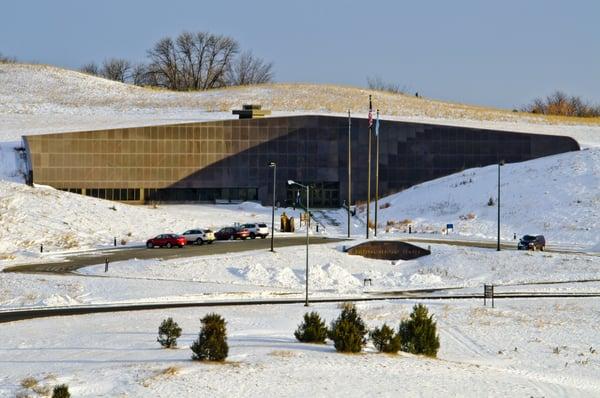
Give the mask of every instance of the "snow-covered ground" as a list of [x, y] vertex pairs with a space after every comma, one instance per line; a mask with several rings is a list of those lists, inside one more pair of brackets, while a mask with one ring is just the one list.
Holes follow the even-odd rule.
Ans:
[[[600, 240], [600, 149], [595, 148], [551, 156], [524, 162], [504, 165], [501, 169], [501, 239], [513, 242], [514, 233], [519, 237], [525, 234], [543, 234], [548, 244], [587, 250], [597, 250]], [[497, 185], [498, 165], [472, 169], [414, 186], [402, 192], [380, 199], [378, 217], [380, 237], [405, 237], [409, 224], [414, 232], [440, 237], [445, 231], [447, 223], [455, 227], [448, 237], [467, 237], [477, 239], [495, 239], [497, 235]], [[330, 214], [342, 224], [338, 231], [342, 234], [346, 225], [344, 209]], [[356, 223], [353, 233], [364, 233], [364, 223]], [[363, 206], [359, 211], [359, 216], [364, 220], [367, 212]], [[371, 214], [373, 218], [375, 207], [372, 203]], [[490, 198], [494, 201], [492, 206], [488, 205]]]
[[[43, 243], [46, 252], [89, 249], [109, 245], [115, 237], [130, 244], [140, 244], [149, 237], [162, 232], [181, 232], [197, 226], [215, 228], [239, 222], [264, 222], [270, 224], [270, 208], [251, 203], [236, 205], [162, 205], [157, 208], [121, 204], [41, 187], [31, 188], [23, 184], [0, 180], [0, 266], [40, 259], [39, 246]], [[502, 214], [501, 235], [503, 240], [514, 243], [513, 235], [544, 234], [549, 245], [558, 245], [593, 251], [600, 245], [600, 217], [600, 149], [592, 148], [581, 151], [568, 153], [502, 166], [501, 203]], [[494, 240], [497, 232], [497, 165], [468, 170], [419, 185], [379, 200], [379, 237], [391, 238], [404, 237], [409, 224], [413, 231], [441, 237], [447, 223], [454, 224], [453, 236]], [[318, 211], [315, 216], [327, 227], [320, 234], [344, 236], [346, 232], [346, 215], [344, 210], [327, 211], [324, 218]], [[364, 233], [364, 207], [353, 221], [352, 233], [358, 237]], [[277, 210], [276, 218], [284, 211], [298, 219], [299, 212], [281, 208]], [[338, 219], [338, 227], [327, 223], [327, 217]], [[495, 205], [488, 206], [490, 197]]]
[[[228, 321], [231, 351], [226, 365], [192, 364], [188, 347], [197, 335], [200, 317], [214, 309], [184, 309], [63, 317], [6, 323], [0, 329], [0, 396], [36, 396], [19, 383], [28, 376], [37, 379], [39, 389], [66, 381], [75, 396], [297, 396], [600, 396], [598, 344], [600, 308], [597, 298], [571, 299], [497, 300], [497, 309], [483, 308], [479, 299], [426, 301], [438, 321], [442, 346], [437, 361], [405, 354], [397, 356], [378, 355], [370, 345], [363, 355], [337, 355], [331, 346], [296, 344], [292, 334], [306, 308], [297, 305], [216, 308]], [[342, 115], [349, 107], [355, 115], [365, 115], [366, 90], [347, 87], [279, 84], [195, 93], [176, 93], [130, 86], [44, 65], [0, 65], [0, 269], [17, 263], [55, 260], [64, 254], [109, 246], [114, 237], [128, 245], [139, 244], [155, 234], [199, 227], [216, 228], [238, 222], [270, 222], [271, 209], [252, 203], [225, 206], [209, 205], [130, 206], [41, 187], [31, 188], [23, 185], [16, 151], [21, 135], [102, 128], [232, 118], [230, 111], [246, 103], [259, 103], [276, 114], [309, 113]], [[598, 121], [543, 117], [377, 92], [374, 99], [386, 118], [573, 136], [587, 149], [502, 167], [502, 240], [514, 243], [513, 234], [545, 234], [548, 243], [600, 253], [600, 127]], [[91, 266], [69, 275], [0, 273], [0, 311], [34, 307], [293, 297], [302, 297], [305, 284], [305, 247], [285, 247], [273, 252], [259, 251], [168, 260], [134, 260], [112, 263], [106, 274], [103, 266]], [[364, 207], [352, 221], [352, 241], [310, 247], [310, 293], [312, 297], [361, 296], [417, 289], [449, 289], [438, 294], [481, 292], [483, 283], [494, 283], [498, 292], [600, 292], [600, 255], [502, 251], [432, 244], [430, 256], [395, 263], [344, 254], [342, 247], [359, 243], [365, 227]], [[488, 240], [496, 237], [496, 205], [488, 206], [490, 197], [496, 202], [497, 166], [462, 171], [381, 199], [379, 239], [403, 238], [408, 225], [420, 236]], [[409, 313], [413, 301], [363, 303], [358, 306], [370, 328], [386, 322], [395, 326]], [[161, 350], [154, 339], [159, 322], [172, 315], [185, 329], [178, 350]], [[315, 213], [326, 228], [319, 235], [342, 236], [346, 234], [346, 215], [342, 209]], [[314, 305], [329, 322], [340, 312], [335, 305]], [[276, 217], [284, 211], [298, 219], [299, 212], [279, 208]], [[447, 223], [455, 224], [451, 235], [442, 235]], [[371, 278], [373, 286], [363, 286], [364, 278]], [[326, 221], [332, 218], [340, 221], [337, 226]]]
[[[441, 346], [437, 360], [402, 353], [398, 355], [377, 354], [369, 343], [363, 354], [347, 355], [336, 353], [331, 343], [319, 345], [297, 343], [292, 335], [307, 308], [300, 305], [163, 310], [42, 319], [4, 324], [0, 330], [0, 396], [33, 393], [19, 384], [27, 377], [35, 378], [39, 389], [66, 382], [73, 396], [113, 396], [194, 397], [207, 395], [221, 397], [274, 396], [282, 397], [324, 396], [463, 396], [592, 397], [600, 395], [600, 358], [598, 342], [600, 305], [598, 301], [538, 299], [531, 300], [496, 301], [496, 309], [484, 308], [480, 300], [454, 302], [424, 301], [437, 320]], [[225, 317], [228, 329], [229, 357], [224, 364], [204, 364], [191, 361], [190, 345], [197, 337], [201, 317], [213, 310]], [[409, 314], [414, 301], [359, 303], [358, 308], [370, 329], [385, 323], [394, 327]], [[177, 349], [163, 350], [156, 341], [157, 328], [162, 319], [172, 316], [184, 330]], [[329, 324], [341, 311], [334, 305], [318, 304], [309, 309], [319, 311]]]
[[[305, 247], [280, 247], [274, 254], [267, 251], [255, 251], [170, 260], [134, 260], [112, 263], [108, 272], [104, 272], [104, 265], [92, 266], [79, 270], [80, 275], [54, 275], [0, 274], [0, 308], [5, 310], [28, 307], [154, 302], [236, 300], [303, 296], [305, 284]], [[379, 293], [409, 290], [449, 288], [446, 293], [481, 293], [483, 284], [495, 284], [499, 292], [525, 291], [524, 284], [533, 284], [526, 289], [547, 292], [598, 292], [600, 288], [600, 256], [535, 252], [501, 251], [431, 244], [432, 254], [415, 260], [394, 262], [351, 256], [341, 250], [344, 243], [315, 245], [310, 248], [309, 289], [312, 297], [365, 296]], [[371, 279], [372, 285], [363, 286], [365, 277]]]
[[[188, 229], [200, 227], [217, 230], [221, 227], [230, 226], [236, 223], [271, 222], [271, 209], [254, 203], [247, 203], [228, 205], [177, 205], [141, 206], [128, 205], [61, 191], [48, 187], [40, 187], [32, 188], [24, 184], [0, 180], [0, 269], [8, 265], [17, 263], [48, 260], [58, 252], [63, 253], [110, 246], [116, 236], [118, 244], [144, 244], [147, 239], [161, 233], [182, 233]], [[288, 209], [277, 209], [277, 218], [283, 212], [298, 219], [299, 213]], [[44, 254], [40, 254], [39, 247], [44, 244]], [[298, 226], [298, 234], [305, 230]]]

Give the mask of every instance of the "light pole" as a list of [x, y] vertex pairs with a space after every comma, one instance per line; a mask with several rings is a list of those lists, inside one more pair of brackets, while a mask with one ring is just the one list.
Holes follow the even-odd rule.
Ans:
[[273, 188], [272, 207], [272, 217], [271, 246], [270, 251], [274, 253], [274, 215], [275, 211], [276, 191], [276, 163], [272, 161], [268, 164], [269, 168], [273, 168], [273, 185], [272, 190]]
[[309, 278], [309, 231], [310, 223], [309, 190], [309, 186], [298, 183], [292, 180], [288, 180], [288, 185], [298, 185], [298, 186], [306, 189], [306, 207], [308, 218], [306, 222], [306, 258], [305, 281], [306, 279], [305, 286], [305, 306], [309, 306], [308, 294]]
[[498, 164], [498, 194], [497, 205], [498, 209], [497, 220], [497, 251], [501, 251], [500, 244], [500, 168], [505, 164], [504, 160], [501, 160]]

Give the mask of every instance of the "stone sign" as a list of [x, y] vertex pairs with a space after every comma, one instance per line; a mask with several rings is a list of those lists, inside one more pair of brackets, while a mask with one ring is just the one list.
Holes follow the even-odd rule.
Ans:
[[390, 260], [409, 260], [430, 254], [430, 251], [408, 243], [399, 241], [369, 241], [355, 246], [346, 251], [351, 255], [359, 255], [368, 258]]

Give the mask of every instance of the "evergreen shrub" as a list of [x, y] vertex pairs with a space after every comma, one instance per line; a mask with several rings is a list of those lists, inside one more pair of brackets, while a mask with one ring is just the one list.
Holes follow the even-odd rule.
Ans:
[[201, 321], [202, 326], [197, 340], [192, 344], [191, 349], [193, 352], [192, 359], [203, 361], [223, 361], [227, 358], [228, 350], [226, 324], [225, 320], [219, 315], [214, 312], [205, 316]]

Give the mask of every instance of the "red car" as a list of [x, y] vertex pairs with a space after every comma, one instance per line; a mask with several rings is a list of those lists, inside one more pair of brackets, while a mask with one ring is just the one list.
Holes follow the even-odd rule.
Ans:
[[240, 239], [244, 240], [250, 236], [250, 231], [246, 228], [241, 228], [237, 229], [233, 227], [226, 227], [214, 233], [216, 240], [231, 240]]
[[160, 247], [165, 247], [170, 248], [176, 246], [181, 248], [185, 246], [187, 242], [185, 237], [179, 235], [173, 234], [162, 234], [150, 239], [146, 243], [147, 248]]

